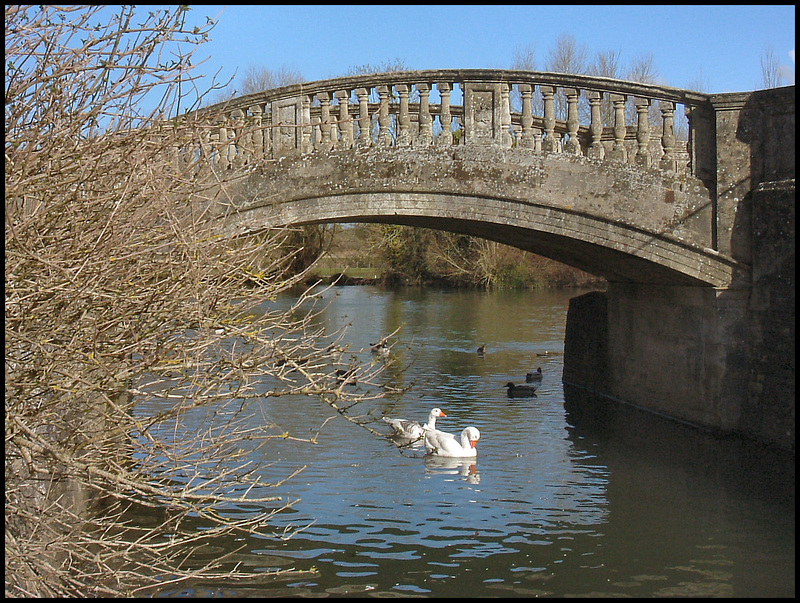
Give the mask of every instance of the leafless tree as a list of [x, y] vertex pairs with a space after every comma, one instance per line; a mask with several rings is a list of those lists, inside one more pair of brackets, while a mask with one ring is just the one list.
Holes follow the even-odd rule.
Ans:
[[[618, 79], [622, 79], [621, 51], [608, 50], [597, 52], [594, 61], [589, 70], [590, 74], [597, 76]], [[601, 120], [604, 126], [613, 127], [615, 119], [613, 105], [607, 94], [602, 97], [600, 106], [601, 116]], [[584, 107], [584, 119], [586, 119], [586, 111]]]
[[[548, 51], [545, 67], [547, 71], [569, 74], [586, 74], [589, 68], [586, 47], [579, 44], [571, 34], [562, 34], [556, 39], [555, 46]], [[554, 100], [555, 117], [560, 120], [566, 120], [567, 108], [567, 102], [562, 90], [557, 90]]]
[[658, 73], [655, 64], [654, 57], [651, 52], [635, 59], [630, 65], [626, 75], [627, 80], [643, 83], [653, 84], [657, 83], [658, 77]]
[[[519, 70], [536, 71], [538, 63], [536, 57], [536, 53], [535, 46], [531, 45], [523, 46], [519, 46], [515, 49], [511, 69]], [[510, 95], [510, 100], [513, 112], [522, 112], [522, 97], [517, 85], [514, 85]], [[541, 114], [543, 107], [543, 103], [537, 94], [533, 99], [533, 109], [535, 113]]]
[[619, 78], [622, 71], [621, 66], [621, 51], [608, 50], [606, 51], [598, 51], [596, 55], [595, 60], [591, 66], [590, 73], [595, 76], [613, 78]]
[[773, 46], [769, 46], [762, 51], [760, 60], [762, 79], [761, 84], [764, 89], [774, 88], [787, 85], [787, 78], [784, 77], [785, 70], [781, 65]]
[[561, 34], [557, 39], [554, 47], [549, 50], [547, 55], [546, 66], [547, 70], [552, 72], [574, 74], [585, 74], [588, 70], [588, 57], [586, 47], [579, 44], [571, 34]]
[[[659, 75], [656, 68], [654, 56], [650, 53], [634, 58], [630, 65], [626, 74], [625, 79], [636, 82], [651, 84], [657, 84]], [[633, 98], [629, 98], [626, 105], [626, 123], [634, 126], [637, 122], [637, 113], [635, 107]], [[651, 128], [658, 125], [660, 121], [660, 110], [657, 102], [651, 104], [649, 111], [649, 122]]]
[[344, 75], [354, 75], [391, 72], [408, 71], [409, 69], [406, 64], [404, 59], [397, 57], [393, 59], [389, 59], [377, 64], [371, 64], [369, 63], [350, 67]]
[[284, 65], [275, 70], [262, 66], [256, 66], [250, 65], [246, 70], [240, 83], [233, 81], [216, 95], [214, 102], [222, 102], [238, 96], [259, 92], [306, 81], [304, 77], [299, 71]]
[[[149, 586], [201, 576], [247, 577], [229, 558], [202, 561], [201, 552], [213, 539], [240, 532], [288, 537], [271, 529], [270, 519], [291, 503], [276, 498], [243, 453], [279, 438], [297, 438], [272, 421], [253, 422], [254, 403], [266, 397], [299, 395], [326, 403], [350, 419], [348, 408], [367, 397], [380, 396], [380, 389], [347, 390], [336, 376], [343, 369], [368, 384], [380, 369], [345, 357], [342, 333], [324, 333], [313, 318], [318, 297], [307, 291], [289, 311], [276, 309], [274, 299], [299, 279], [287, 277], [279, 232], [234, 242], [219, 239], [209, 218], [228, 188], [227, 176], [212, 170], [206, 150], [209, 123], [201, 113], [183, 114], [204, 102], [199, 83], [190, 68], [192, 55], [214, 24], [187, 25], [187, 6], [176, 6], [143, 14], [132, 7], [6, 5], [5, 260], [5, 594], [12, 597], [128, 595], [146, 593]], [[138, 509], [154, 508], [161, 517], [153, 526], [135, 520]], [[244, 502], [259, 511], [232, 516], [223, 511]]]
[[538, 63], [536, 57], [536, 50], [534, 45], [528, 45], [515, 48], [512, 64], [512, 69], [516, 69], [533, 71], [537, 70]]

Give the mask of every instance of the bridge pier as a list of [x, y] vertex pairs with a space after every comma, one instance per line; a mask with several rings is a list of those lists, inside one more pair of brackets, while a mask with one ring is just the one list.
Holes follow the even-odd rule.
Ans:
[[571, 300], [567, 320], [563, 379], [566, 384], [673, 419], [725, 434], [736, 434], [783, 448], [794, 450], [794, 298], [785, 285], [787, 275], [783, 274], [784, 285], [775, 279], [770, 290], [783, 292], [770, 301], [761, 293], [756, 300], [750, 289], [721, 289], [697, 287], [610, 283], [606, 292], [593, 292]]
[[610, 282], [607, 292], [592, 294], [572, 301], [568, 317], [565, 356], [564, 380], [651, 411], [705, 427], [729, 431], [736, 430], [747, 393], [748, 365], [746, 317], [748, 296], [747, 290], [716, 289], [707, 287], [674, 286]]
[[[794, 179], [762, 184], [753, 192], [753, 266], [751, 287], [721, 288], [609, 282], [607, 292], [593, 292], [570, 300], [565, 340], [564, 383], [580, 389], [675, 419], [723, 433], [736, 434], [785, 449], [795, 450], [795, 371], [794, 216], [795, 190]], [[578, 404], [593, 404], [592, 398], [583, 398]]]

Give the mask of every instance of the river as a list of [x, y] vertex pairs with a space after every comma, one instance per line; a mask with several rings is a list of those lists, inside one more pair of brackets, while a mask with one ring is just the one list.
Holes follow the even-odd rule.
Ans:
[[[253, 422], [268, 417], [290, 433], [306, 437], [321, 429], [317, 445], [282, 439], [253, 453], [265, 480], [276, 480], [305, 465], [304, 471], [274, 489], [274, 493], [299, 502], [273, 519], [275, 530], [304, 528], [287, 540], [258, 537], [220, 542], [217, 554], [245, 546], [234, 558], [249, 569], [264, 571], [293, 568], [314, 571], [265, 579], [259, 583], [195, 582], [164, 590], [156, 596], [415, 596], [432, 597], [627, 596], [793, 597], [795, 593], [794, 457], [734, 439], [724, 439], [629, 408], [613, 407], [601, 413], [567, 413], [562, 382], [563, 344], [568, 300], [583, 291], [496, 292], [413, 289], [389, 291], [369, 286], [334, 287], [322, 294], [330, 304], [319, 319], [333, 329], [352, 322], [345, 340], [357, 351], [400, 327], [392, 346], [393, 366], [406, 369], [389, 373], [394, 385], [408, 389], [378, 402], [376, 414], [424, 421], [433, 406], [448, 414], [436, 427], [456, 434], [469, 424], [481, 431], [477, 459], [444, 461], [424, 457], [420, 450], [405, 449], [337, 416], [328, 406], [313, 399], [263, 400], [253, 410]], [[504, 386], [507, 381], [524, 382], [526, 373], [540, 366], [545, 376], [535, 398], [508, 399]], [[378, 420], [371, 426], [388, 433], [388, 427]], [[488, 346], [484, 356], [475, 353], [480, 344]]]

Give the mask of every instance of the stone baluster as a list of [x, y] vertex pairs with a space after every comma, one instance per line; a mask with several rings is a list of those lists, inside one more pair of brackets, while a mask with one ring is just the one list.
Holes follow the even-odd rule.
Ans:
[[322, 130], [320, 117], [315, 116], [311, 118], [312, 128], [312, 145], [314, 151], [321, 149], [322, 137]]
[[694, 114], [697, 109], [689, 105], [684, 105], [684, 115], [687, 121], [688, 131], [688, 138], [686, 142], [686, 149], [689, 160], [686, 167], [688, 168], [690, 174], [694, 176], [698, 174], [698, 163], [696, 154], [698, 150], [695, 138], [693, 119]]
[[215, 168], [219, 167], [221, 163], [220, 156], [219, 133], [218, 128], [216, 132], [212, 132], [208, 135], [209, 155], [211, 165]]
[[551, 86], [540, 86], [540, 90], [542, 94], [544, 102], [544, 131], [543, 152], [557, 152], [559, 146], [554, 133], [555, 122], [554, 103], [555, 87]]
[[311, 113], [310, 109], [312, 100], [310, 96], [305, 94], [301, 96], [301, 153], [310, 153], [313, 149], [312, 137], [313, 129], [311, 118]]
[[399, 94], [400, 101], [397, 142], [398, 146], [406, 146], [410, 144], [410, 139], [409, 132], [410, 126], [409, 103], [409, 86], [404, 84], [395, 85], [395, 91]]
[[189, 140], [188, 144], [183, 149], [186, 154], [185, 162], [192, 168], [192, 173], [196, 174], [205, 167], [207, 167], [207, 162], [205, 158], [205, 154], [203, 148], [205, 135], [205, 131], [200, 131], [193, 136], [187, 133]]
[[442, 130], [438, 140], [440, 144], [448, 146], [452, 145], [453, 139], [451, 127], [452, 127], [452, 116], [450, 110], [450, 98], [452, 87], [451, 83], [443, 82], [438, 82], [437, 86], [441, 99], [440, 121]]
[[160, 125], [158, 128], [158, 134], [159, 146], [168, 146], [167, 159], [169, 165], [174, 166], [178, 171], [182, 171], [184, 162], [181, 142], [179, 142], [181, 137], [177, 135], [171, 135], [170, 129], [166, 126]]
[[227, 167], [230, 168], [238, 164], [237, 156], [239, 155], [237, 147], [237, 134], [241, 129], [239, 125], [241, 121], [240, 115], [242, 114], [241, 110], [237, 109], [231, 114], [231, 123], [227, 133], [228, 137], [227, 154]]
[[264, 158], [272, 158], [272, 131], [273, 115], [270, 107], [265, 106], [265, 110], [262, 121], [263, 127], [263, 142]]
[[533, 128], [534, 140], [534, 151], [537, 153], [541, 153], [543, 149], [543, 131], [541, 128], [535, 127]]
[[650, 134], [649, 131], [649, 121], [648, 117], [651, 99], [638, 96], [634, 98], [634, 103], [637, 113], [637, 143], [638, 147], [635, 159], [636, 164], [645, 167], [650, 167], [652, 160], [649, 147]]
[[212, 134], [209, 129], [204, 127], [199, 134], [199, 149], [201, 157], [203, 163], [207, 162], [213, 164], [213, 145], [211, 139]]
[[662, 115], [663, 127], [661, 139], [663, 154], [660, 160], [659, 167], [664, 170], [677, 172], [678, 164], [675, 152], [674, 117], [675, 103], [670, 101], [660, 101], [659, 105]]
[[215, 169], [219, 167], [221, 162], [220, 127], [220, 117], [214, 120], [208, 136], [209, 148], [209, 156], [211, 159], [211, 164]]
[[431, 85], [428, 83], [418, 83], [416, 88], [420, 95], [419, 108], [419, 129], [418, 144], [425, 146], [432, 144], [433, 140], [432, 125], [432, 119], [429, 106]]
[[248, 143], [244, 129], [244, 112], [240, 109], [236, 109], [231, 112], [232, 122], [232, 126], [228, 134], [230, 142], [229, 149], [229, 161], [232, 166], [240, 166], [245, 164], [248, 160]]
[[327, 151], [333, 148], [332, 128], [330, 112], [330, 94], [326, 92], [317, 93], [317, 97], [320, 102], [321, 124], [322, 136], [319, 149], [323, 151]]
[[601, 112], [601, 100], [602, 94], [597, 91], [588, 91], [587, 96], [590, 106], [591, 117], [590, 128], [591, 137], [592, 137], [591, 145], [587, 152], [587, 156], [597, 159], [602, 159], [606, 153], [602, 143], [603, 126]]
[[391, 146], [392, 140], [390, 129], [389, 103], [390, 97], [388, 86], [378, 86], [377, 90], [380, 99], [379, 114], [379, 126], [378, 145], [386, 147]]
[[179, 134], [175, 137], [170, 145], [171, 154], [170, 159], [171, 164], [176, 166], [179, 172], [182, 173], [188, 168], [194, 170], [194, 155], [191, 151], [197, 147], [191, 142], [186, 141], [183, 128], [178, 129]]
[[625, 123], [625, 108], [626, 96], [618, 94], [610, 94], [609, 97], [613, 104], [614, 108], [615, 118], [614, 135], [615, 139], [613, 147], [609, 154], [609, 158], [617, 161], [627, 162], [627, 153], [624, 142], [627, 131]]
[[341, 131], [341, 137], [339, 141], [338, 148], [343, 149], [351, 149], [354, 145], [354, 127], [353, 122], [349, 114], [349, 103], [350, 93], [347, 89], [334, 93], [339, 102], [339, 127]]
[[[331, 149], [334, 149], [338, 148], [340, 139], [340, 131], [339, 122], [336, 116], [336, 110], [333, 108], [337, 105], [331, 104], [330, 119], [330, 129]], [[332, 100], [335, 99], [335, 94], [332, 95]]]
[[228, 137], [231, 141], [231, 145], [233, 148], [231, 152], [231, 165], [239, 166], [243, 165], [252, 160], [253, 152], [250, 136], [250, 128], [245, 127], [245, 112], [241, 109], [235, 109], [231, 112], [232, 128], [228, 133]]
[[252, 150], [255, 157], [258, 160], [264, 157], [263, 132], [263, 112], [262, 108], [258, 103], [249, 108], [253, 130], [250, 139], [252, 143]]
[[578, 138], [579, 119], [578, 118], [578, 102], [579, 90], [575, 88], [564, 88], [564, 92], [567, 102], [567, 131], [568, 139], [564, 144], [563, 148], [565, 153], [581, 155], [581, 147]]
[[506, 83], [499, 84], [500, 92], [500, 125], [501, 129], [500, 134], [500, 145], [505, 148], [511, 148], [513, 144], [510, 103], [510, 86]]
[[355, 91], [359, 101], [359, 117], [358, 121], [360, 130], [357, 144], [361, 147], [370, 147], [372, 143], [372, 138], [371, 134], [369, 110], [369, 90], [366, 88], [360, 88]]
[[521, 146], [525, 148], [534, 148], [535, 144], [532, 126], [533, 122], [532, 107], [533, 86], [529, 84], [520, 84], [519, 88], [522, 98], [522, 112], [521, 123], [522, 127]]
[[228, 136], [227, 119], [225, 116], [221, 116], [220, 118], [217, 136], [217, 166], [222, 169], [227, 169], [230, 165], [228, 161]]

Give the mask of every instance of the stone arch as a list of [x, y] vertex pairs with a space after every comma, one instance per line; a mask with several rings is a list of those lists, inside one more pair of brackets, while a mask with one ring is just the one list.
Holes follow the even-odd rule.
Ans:
[[385, 222], [441, 229], [482, 237], [546, 256], [615, 281], [722, 287], [730, 283], [737, 263], [710, 250], [710, 210], [707, 190], [695, 182], [676, 182], [659, 170], [642, 170], [626, 164], [611, 165], [583, 157], [528, 153], [521, 149], [476, 148], [467, 146], [456, 151], [436, 149], [351, 150], [285, 158], [260, 167], [239, 181], [228, 193], [233, 200], [221, 218], [223, 235], [234, 236], [280, 226], [330, 222]]

